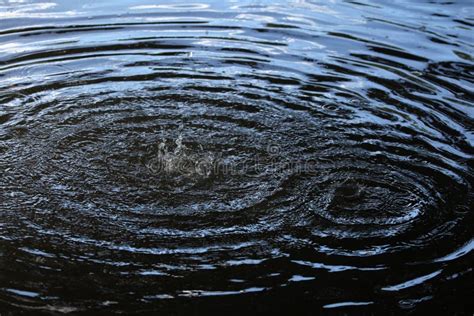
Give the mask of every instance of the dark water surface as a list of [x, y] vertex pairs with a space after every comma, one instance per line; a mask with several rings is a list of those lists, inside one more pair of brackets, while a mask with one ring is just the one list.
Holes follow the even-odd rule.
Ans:
[[473, 270], [474, 47], [474, 4], [471, 0], [449, 1], [225, 1], [194, 2], [154, 1], [60, 1], [2, 0], [0, 10], [0, 312], [51, 313], [173, 313], [275, 311], [386, 313], [435, 311], [473, 315]]

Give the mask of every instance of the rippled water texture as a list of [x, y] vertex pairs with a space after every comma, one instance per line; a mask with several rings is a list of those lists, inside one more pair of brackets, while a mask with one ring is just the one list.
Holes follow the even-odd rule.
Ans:
[[0, 312], [54, 313], [87, 312], [175, 312], [186, 315], [207, 311], [241, 312], [286, 310], [364, 312], [442, 311], [447, 315], [456, 312], [472, 314], [473, 276], [473, 250], [474, 60], [474, 14], [472, 1], [287, 1], [211, 1], [206, 3], [134, 1], [2, 1], [0, 10]]

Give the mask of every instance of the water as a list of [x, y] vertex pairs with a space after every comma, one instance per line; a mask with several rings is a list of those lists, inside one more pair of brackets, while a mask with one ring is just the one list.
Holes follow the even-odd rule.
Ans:
[[270, 311], [333, 311], [363, 313], [417, 311], [472, 312], [473, 274], [473, 194], [474, 114], [473, 3], [469, 1], [301, 1], [213, 1], [209, 2], [97, 1], [7, 1], [0, 2], [0, 312], [54, 313], [86, 312], [115, 313], [172, 313]]

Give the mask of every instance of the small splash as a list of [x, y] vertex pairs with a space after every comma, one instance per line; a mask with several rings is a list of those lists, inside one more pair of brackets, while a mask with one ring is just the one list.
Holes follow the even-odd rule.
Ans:
[[170, 141], [163, 139], [154, 150], [152, 150], [152, 157], [144, 164], [151, 173], [162, 176], [183, 176], [189, 178], [209, 178], [213, 172], [213, 167], [215, 159], [214, 155], [204, 151], [203, 145], [199, 145], [197, 149], [194, 150], [186, 146], [183, 142], [183, 136], [179, 135], [174, 141]]

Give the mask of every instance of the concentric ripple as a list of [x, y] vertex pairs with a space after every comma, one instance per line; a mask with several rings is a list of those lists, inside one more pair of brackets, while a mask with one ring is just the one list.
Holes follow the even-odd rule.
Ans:
[[265, 311], [306, 303], [320, 309], [371, 311], [444, 307], [447, 311], [462, 310], [472, 288], [473, 114], [472, 16], [469, 4], [350, 2], [329, 4], [304, 1], [254, 4], [247, 2], [170, 3], [81, 1], [77, 4], [8, 1], [0, 5], [0, 225], [0, 310], [64, 313], [87, 311], [113, 312], [194, 311], [195, 307], [212, 310], [219, 299], [223, 311], [242, 301], [241, 308], [251, 311], [255, 302]]

